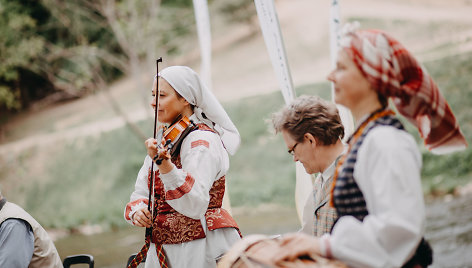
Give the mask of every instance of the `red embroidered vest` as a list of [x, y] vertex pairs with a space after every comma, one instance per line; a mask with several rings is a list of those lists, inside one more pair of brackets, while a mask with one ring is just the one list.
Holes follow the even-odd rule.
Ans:
[[[158, 244], [177, 244], [207, 237], [206, 236], [201, 223], [199, 219], [192, 219], [176, 211], [166, 202], [164, 185], [159, 177], [159, 171], [155, 171], [155, 184], [154, 195], [155, 199], [153, 211], [155, 218], [152, 224], [152, 233], [151, 242]], [[221, 207], [225, 190], [225, 175], [215, 181], [212, 186], [209, 193], [210, 197], [209, 205], [205, 215], [208, 230], [210, 231], [221, 228], [234, 228], [239, 232], [237, 224], [230, 214], [226, 210]], [[182, 169], [180, 153], [171, 159], [177, 168]], [[199, 124], [197, 129], [212, 131], [207, 125]], [[148, 182], [148, 187], [150, 183], [150, 171], [149, 169]]]

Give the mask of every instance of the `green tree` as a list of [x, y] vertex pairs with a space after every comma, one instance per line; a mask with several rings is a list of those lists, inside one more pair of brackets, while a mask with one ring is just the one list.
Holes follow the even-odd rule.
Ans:
[[19, 1], [14, 1], [0, 0], [0, 96], [0, 109], [3, 107], [9, 110], [16, 110], [22, 108], [22, 93], [19, 84], [21, 70], [30, 68], [33, 62], [37, 60], [43, 49], [45, 41], [44, 38], [36, 34], [37, 21], [30, 15], [36, 8], [33, 4], [26, 6], [22, 5]]
[[258, 28], [257, 21], [256, 10], [255, 5], [253, 0], [234, 0], [234, 1], [222, 3], [219, 9], [228, 19], [231, 22], [244, 23], [249, 25], [254, 28]]
[[78, 97], [101, 88], [114, 79], [123, 74], [131, 74], [135, 79], [138, 88], [146, 88], [139, 84], [138, 74], [141, 66], [153, 66], [151, 62], [158, 56], [178, 51], [180, 37], [188, 33], [194, 17], [190, 9], [181, 7], [188, 5], [187, 1], [181, 1], [178, 6], [167, 0], [169, 6], [161, 9], [161, 1], [138, 0], [134, 1], [96, 0], [44, 0], [38, 1], [16, 0], [0, 0], [0, 31], [2, 40], [0, 47], [0, 109], [17, 110], [27, 107], [30, 99], [37, 99], [50, 95], [45, 101], [53, 101], [65, 97]]

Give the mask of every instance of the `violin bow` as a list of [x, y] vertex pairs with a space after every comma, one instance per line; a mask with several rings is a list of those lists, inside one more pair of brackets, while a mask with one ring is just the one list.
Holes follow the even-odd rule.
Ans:
[[[159, 62], [162, 62], [162, 57], [159, 57], [156, 61], [156, 93], [157, 95], [156, 99], [156, 103], [154, 117], [154, 123], [153, 138], [156, 139], [157, 129], [158, 114], [159, 100], [160, 93], [159, 86], [159, 80], [158, 82], [159, 76]], [[148, 207], [148, 211], [152, 212], [151, 213], [151, 219], [153, 219], [153, 210], [153, 206], [151, 211], [151, 204], [153, 204], [154, 194], [153, 196], [154, 188], [154, 164], [152, 161], [151, 168], [151, 175], [149, 187]], [[147, 236], [151, 237], [152, 235], [152, 224], [151, 222], [151, 226], [146, 228], [146, 232], [145, 235], [147, 238]]]

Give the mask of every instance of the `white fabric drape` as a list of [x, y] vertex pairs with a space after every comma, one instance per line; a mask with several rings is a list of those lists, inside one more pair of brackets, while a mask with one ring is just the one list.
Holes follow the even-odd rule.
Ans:
[[[295, 97], [295, 93], [286, 54], [283, 40], [277, 14], [273, 0], [254, 0], [262, 32], [272, 65], [277, 77], [278, 83], [286, 104], [290, 103]], [[302, 216], [303, 212], [303, 208], [306, 200], [312, 191], [313, 187], [311, 176], [307, 174], [303, 166], [298, 161], [296, 164], [296, 176], [295, 199], [296, 207], [300, 222], [303, 222]]]
[[288, 103], [295, 98], [295, 93], [286, 55], [284, 44], [275, 6], [273, 0], [254, 0], [262, 32], [269, 55], [281, 90], [286, 103]]
[[211, 74], [211, 59], [212, 57], [211, 52], [212, 48], [211, 39], [211, 35], [210, 20], [207, 0], [193, 0], [194, 11], [195, 15], [197, 30], [198, 37], [199, 41], [201, 61], [200, 76], [204, 83], [210, 90], [212, 89]]
[[162, 70], [159, 74], [165, 80], [184, 98], [191, 104], [195, 106], [194, 113], [198, 120], [204, 123], [215, 130], [219, 135], [228, 153], [234, 155], [240, 144], [240, 136], [236, 127], [233, 123], [220, 103], [211, 91], [201, 81], [197, 73], [190, 68], [185, 66], [171, 66]]
[[[337, 54], [339, 50], [339, 43], [341, 38], [340, 31], [340, 9], [339, 0], [332, 0], [331, 4], [330, 13], [330, 19], [329, 23], [330, 29], [330, 56], [332, 68], [336, 67]], [[341, 120], [345, 130], [344, 141], [346, 141], [354, 131], [354, 124], [352, 116], [349, 110], [345, 107], [341, 105], [337, 104]], [[334, 103], [334, 85], [335, 84], [331, 83], [331, 99]]]

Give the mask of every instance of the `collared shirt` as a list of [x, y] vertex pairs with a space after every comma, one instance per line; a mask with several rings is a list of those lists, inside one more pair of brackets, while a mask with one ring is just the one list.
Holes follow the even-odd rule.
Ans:
[[[33, 255], [34, 243], [34, 236], [30, 225], [26, 222], [20, 219], [11, 218], [6, 220], [0, 224], [0, 267], [28, 267], [29, 264]], [[0, 211], [7, 201], [4, 197], [0, 202]]]
[[333, 177], [337, 163], [342, 155], [345, 153], [343, 151], [343, 154], [342, 154], [336, 158], [336, 160], [331, 163], [321, 174], [321, 176], [319, 176], [321, 181], [321, 187], [323, 187], [326, 180], [332, 177]]
[[323, 172], [319, 173], [315, 180], [313, 187], [313, 192], [308, 196], [303, 210], [302, 221], [302, 227], [300, 232], [316, 236], [319, 236], [330, 231], [337, 217], [335, 208], [329, 207], [330, 191], [331, 187], [328, 185], [324, 185], [327, 183], [331, 184], [337, 163], [346, 150], [346, 148]]

